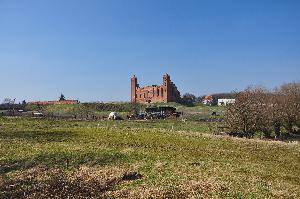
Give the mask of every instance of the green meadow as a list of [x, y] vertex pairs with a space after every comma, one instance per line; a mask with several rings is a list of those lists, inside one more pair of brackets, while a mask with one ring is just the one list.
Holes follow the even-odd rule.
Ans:
[[[208, 123], [196, 121], [166, 120], [140, 121], [84, 121], [12, 118], [0, 118], [0, 198], [146, 198], [300, 198], [300, 144], [250, 139], [235, 138], [222, 135], [217, 135]], [[125, 176], [129, 173], [133, 173], [130, 179]]]

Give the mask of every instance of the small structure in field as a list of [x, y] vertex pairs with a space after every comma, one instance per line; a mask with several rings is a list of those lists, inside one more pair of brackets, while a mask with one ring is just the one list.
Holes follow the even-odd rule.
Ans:
[[138, 114], [133, 114], [129, 116], [128, 115], [128, 119], [161, 119], [170, 118], [174, 118], [181, 117], [179, 116], [183, 113], [177, 112], [175, 107], [167, 106], [153, 106], [151, 107], [147, 107], [145, 110], [145, 112], [141, 112]]
[[45, 115], [43, 113], [37, 112], [33, 112], [32, 115], [34, 117], [43, 117]]

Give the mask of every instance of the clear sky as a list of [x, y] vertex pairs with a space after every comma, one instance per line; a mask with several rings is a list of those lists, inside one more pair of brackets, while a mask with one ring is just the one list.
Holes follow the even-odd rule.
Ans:
[[130, 99], [130, 78], [134, 73], [138, 78], [140, 85], [153, 84], [161, 84], [163, 74], [168, 72], [182, 94], [188, 92], [199, 95], [243, 89], [249, 85], [262, 85], [271, 88], [285, 82], [300, 81], [300, 0], [93, 0], [0, 0], [0, 101], [7, 97], [22, 100], [57, 100], [61, 92], [68, 98], [78, 99], [82, 101], [126, 101]]

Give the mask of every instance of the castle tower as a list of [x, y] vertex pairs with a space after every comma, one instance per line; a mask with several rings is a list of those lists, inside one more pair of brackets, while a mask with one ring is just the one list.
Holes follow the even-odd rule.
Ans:
[[136, 90], [138, 86], [137, 81], [137, 79], [135, 75], [131, 78], [131, 101], [132, 103], [136, 103]]
[[165, 73], [167, 74], [163, 75], [163, 99], [164, 102], [168, 102], [170, 97], [170, 88], [171, 82], [169, 74]]

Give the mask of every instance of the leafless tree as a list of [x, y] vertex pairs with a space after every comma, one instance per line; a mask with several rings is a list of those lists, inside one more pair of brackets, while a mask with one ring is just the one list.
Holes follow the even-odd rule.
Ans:
[[290, 83], [288, 84], [284, 84], [273, 92], [271, 92], [261, 87], [250, 87], [243, 91], [236, 94], [236, 102], [228, 108], [225, 119], [227, 126], [231, 132], [238, 135], [250, 137], [254, 135], [255, 132], [262, 132], [265, 136], [270, 137], [272, 132], [274, 132], [276, 137], [281, 136], [281, 127], [284, 127], [285, 131], [289, 133], [294, 133], [300, 129], [300, 83]]
[[280, 106], [280, 116], [281, 122], [284, 127], [287, 131], [287, 132], [291, 133], [295, 132], [294, 126], [295, 127], [300, 128], [300, 82], [292, 82], [294, 83], [283, 84], [280, 88], [276, 90], [277, 96], [281, 99], [279, 104]]
[[235, 132], [241, 135], [249, 137], [253, 136], [255, 132], [260, 130], [265, 127], [265, 120], [263, 120], [264, 115], [266, 115], [265, 105], [266, 93], [267, 93], [265, 89], [260, 87], [250, 87], [245, 90], [236, 94], [236, 102], [228, 108], [225, 121], [231, 132]]

